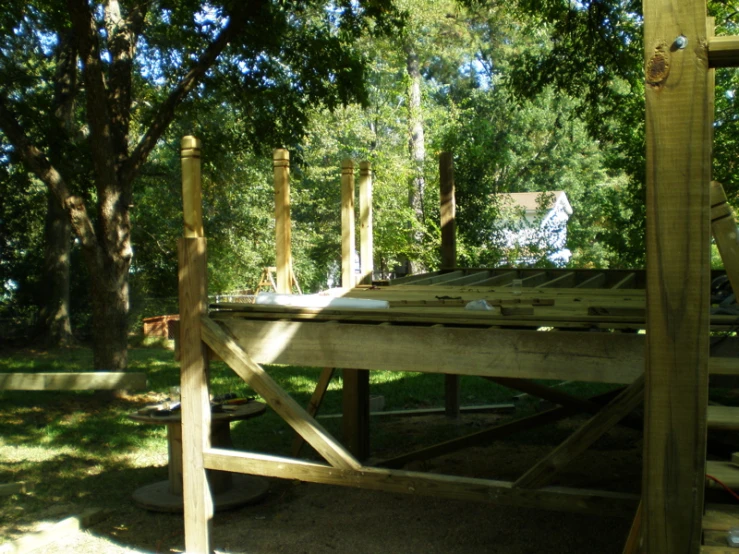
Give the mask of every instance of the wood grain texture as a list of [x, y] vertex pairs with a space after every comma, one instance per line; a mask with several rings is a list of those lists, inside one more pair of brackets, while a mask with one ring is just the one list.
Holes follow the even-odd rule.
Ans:
[[417, 371], [423, 372], [537, 379], [555, 379], [619, 383], [631, 383], [642, 373], [644, 361], [644, 339], [643, 335], [578, 332], [566, 333], [495, 329], [462, 329], [442, 327], [335, 325], [282, 321], [253, 321], [237, 318], [216, 318], [229, 332], [243, 349], [257, 362], [302, 365], [318, 367], [348, 367], [358, 369]]
[[210, 489], [203, 462], [203, 451], [210, 446], [210, 405], [208, 383], [208, 353], [200, 337], [200, 317], [206, 311], [207, 293], [206, 238], [184, 238], [179, 240], [179, 277], [181, 396], [183, 439], [182, 443], [185, 544], [188, 552], [211, 552], [210, 540], [214, 508]]
[[540, 490], [514, 489], [509, 482], [369, 467], [362, 467], [355, 470], [339, 469], [315, 463], [259, 454], [213, 449], [206, 453], [208, 468], [244, 473], [250, 473], [273, 477], [347, 486], [415, 495], [481, 502], [488, 502], [540, 509], [546, 509], [623, 517], [632, 517], [638, 500], [635, 495], [611, 492], [552, 487]]
[[[711, 178], [713, 106], [712, 71], [708, 69], [706, 6], [705, 0], [644, 0], [646, 102], [647, 188], [647, 345], [643, 498], [643, 535], [647, 554], [692, 554], [700, 550], [704, 488], [709, 340], [709, 185]], [[680, 49], [675, 39], [682, 35], [688, 44]]]
[[354, 197], [355, 193], [354, 188], [354, 165], [352, 159], [344, 159], [341, 165], [341, 232], [342, 288], [353, 288], [356, 283], [356, 278], [354, 270], [355, 250], [355, 210]]
[[204, 237], [204, 233], [202, 217], [202, 210], [201, 161], [201, 141], [194, 136], [185, 136], [181, 141], [182, 188], [183, 202], [184, 236], [188, 238]]
[[371, 284], [374, 272], [373, 255], [373, 186], [371, 166], [369, 162], [360, 162], [359, 195], [360, 239], [360, 254], [361, 276], [360, 282], [364, 284]]
[[334, 467], [345, 468], [360, 468], [359, 462], [341, 445], [311, 416], [270, 377], [259, 364], [255, 362], [247, 352], [237, 344], [233, 337], [208, 317], [202, 317], [201, 337], [221, 358], [225, 362], [266, 401], [268, 405], [311, 445], [323, 457]]
[[290, 294], [292, 290], [291, 227], [289, 166], [290, 162], [289, 152], [284, 149], [276, 149], [273, 153], [273, 171], [275, 202], [276, 262], [276, 293]]

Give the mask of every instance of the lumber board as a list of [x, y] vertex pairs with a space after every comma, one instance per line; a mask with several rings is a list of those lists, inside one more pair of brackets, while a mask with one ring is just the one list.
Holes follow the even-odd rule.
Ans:
[[644, 389], [644, 376], [642, 375], [605, 407], [595, 415], [514, 483], [514, 487], [524, 487], [531, 488], [543, 486], [551, 481], [556, 474], [622, 419], [642, 402]]
[[341, 247], [341, 282], [343, 288], [352, 288], [356, 285], [355, 264], [355, 209], [354, 198], [355, 194], [354, 183], [354, 165], [352, 159], [343, 159], [341, 165]]
[[[418, 408], [420, 409], [371, 411], [370, 416], [381, 417], [395, 417], [399, 416], [406, 417], [410, 417], [434, 415], [441, 415], [445, 413], [446, 408]], [[515, 405], [512, 403], [498, 403], [496, 404], [470, 405], [460, 407], [460, 411], [464, 413], [483, 413], [487, 412], [506, 413], [515, 411]], [[317, 416], [318, 419], [336, 419], [344, 416], [339, 413], [335, 414], [326, 414]]]
[[181, 139], [182, 190], [183, 194], [183, 209], [184, 237], [189, 238], [204, 238], [202, 215], [201, 155], [201, 141], [194, 136], [186, 136]]
[[[739, 467], [728, 461], [719, 461], [711, 460], [706, 462], [706, 466], [705, 473], [714, 477], [733, 490], [739, 490]], [[705, 485], [711, 488], [722, 488], [720, 484], [711, 479], [705, 479]]]
[[[646, 117], [647, 330], [644, 459], [643, 464], [643, 533], [646, 552], [668, 552], [672, 554], [693, 554], [700, 549], [705, 476], [706, 420], [708, 385], [710, 279], [709, 250], [709, 185], [711, 178], [713, 127], [713, 71], [708, 69], [706, 0], [683, 0], [677, 3], [664, 0], [644, 0]], [[687, 42], [682, 49], [675, 40], [681, 37]]]
[[369, 162], [363, 161], [360, 165], [359, 194], [360, 247], [360, 259], [361, 275], [360, 282], [367, 285], [371, 285], [374, 270], [373, 253], [373, 211], [372, 207], [373, 189], [371, 166]]
[[25, 535], [21, 538], [0, 545], [0, 554], [28, 554], [35, 552], [81, 530], [96, 524], [109, 516], [109, 511], [98, 508], [90, 508], [77, 515], [66, 518], [43, 530]]
[[342, 374], [343, 381], [342, 394], [342, 428], [343, 440], [349, 451], [359, 460], [364, 460], [368, 458], [370, 453], [370, 443], [369, 370], [343, 369]]
[[708, 56], [710, 67], [716, 68], [723, 67], [739, 67], [739, 36], [715, 36], [708, 39]]
[[709, 429], [724, 430], [739, 430], [739, 407], [721, 406], [708, 406], [707, 413], [707, 425]]
[[569, 272], [562, 275], [553, 278], [540, 284], [539, 287], [542, 288], [555, 288], [570, 287], [574, 285], [575, 279], [575, 272]]
[[348, 367], [358, 369], [405, 371], [538, 379], [553, 379], [619, 383], [630, 383], [641, 374], [644, 360], [644, 335], [571, 332], [565, 336], [557, 332], [498, 329], [462, 329], [443, 327], [373, 326], [350, 324], [331, 326], [289, 321], [258, 322], [237, 318], [217, 319], [228, 331], [241, 348], [257, 362], [322, 367]]
[[[319, 410], [330, 382], [335, 372], [335, 368], [324, 368], [319, 376], [316, 386], [312, 395], [306, 408], [306, 412], [310, 415], [315, 417]], [[296, 433], [293, 442], [291, 452], [293, 457], [298, 457], [305, 441], [302, 436]]]
[[212, 449], [205, 453], [208, 468], [241, 473], [251, 473], [272, 477], [346, 486], [391, 492], [478, 502], [491, 502], [508, 505], [592, 514], [596, 513], [616, 517], [631, 517], [639, 499], [636, 495], [605, 491], [596, 491], [558, 487], [550, 487], [538, 490], [514, 489], [509, 482], [369, 467], [354, 469], [340, 469], [299, 460], [266, 455], [218, 449]]
[[[205, 315], [201, 320], [201, 335], [204, 342], [211, 348], [246, 382], [297, 432], [322, 456], [333, 466], [339, 468], [359, 468], [360, 463], [268, 375], [260, 365], [225, 331]], [[331, 364], [327, 366], [336, 367]]]
[[33, 391], [68, 390], [113, 390], [117, 389], [144, 390], [147, 386], [147, 375], [143, 373], [113, 372], [61, 372], [57, 373], [0, 373], [0, 390]]
[[712, 181], [710, 185], [711, 221], [711, 231], [718, 249], [728, 278], [734, 291], [739, 292], [739, 233], [733, 212], [728, 202], [723, 186], [718, 181]]
[[210, 446], [211, 411], [208, 386], [209, 382], [208, 353], [200, 337], [199, 319], [206, 309], [207, 299], [207, 277], [206, 238], [181, 238], [178, 244], [179, 259], [180, 349], [182, 426], [183, 494], [186, 550], [192, 552], [208, 552], [212, 551], [210, 539], [214, 509], [210, 487], [203, 462], [203, 451]]
[[274, 149], [273, 154], [273, 176], [275, 207], [276, 291], [277, 293], [288, 294], [292, 292], [291, 224], [290, 187], [290, 161], [289, 152], [284, 149]]
[[7, 496], [15, 494], [23, 494], [27, 492], [29, 488], [26, 482], [20, 481], [21, 482], [9, 483], [0, 484], [0, 496]]
[[735, 504], [715, 504], [711, 503], [706, 505], [704, 515], [702, 521], [702, 526], [704, 530], [721, 531], [728, 531], [730, 528], [739, 526], [739, 507]]

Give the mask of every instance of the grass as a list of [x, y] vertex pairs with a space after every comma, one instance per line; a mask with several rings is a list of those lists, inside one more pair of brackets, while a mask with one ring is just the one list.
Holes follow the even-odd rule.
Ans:
[[[135, 346], [129, 350], [129, 370], [146, 372], [149, 390], [120, 399], [111, 399], [92, 392], [36, 392], [0, 391], [0, 483], [23, 481], [35, 484], [33, 494], [0, 497], [0, 538], [14, 537], [27, 521], [40, 520], [47, 516], [52, 505], [57, 511], [69, 506], [67, 515], [88, 507], [131, 506], [130, 493], [141, 485], [167, 479], [167, 451], [165, 426], [137, 424], [126, 416], [147, 404], [163, 401], [170, 387], [179, 383], [179, 368], [171, 351], [158, 347]], [[444, 406], [443, 378], [439, 375], [402, 372], [371, 372], [371, 394], [385, 396], [385, 411]], [[373, 419], [371, 440], [374, 451], [389, 456], [406, 451], [409, 443], [418, 447], [476, 431], [482, 420], [466, 416], [455, 422], [440, 416], [428, 418], [405, 433], [389, 433], [388, 417]], [[0, 372], [86, 371], [92, 369], [92, 354], [88, 348], [75, 348], [55, 351], [25, 350], [0, 351]], [[293, 436], [292, 430], [272, 410], [262, 417], [232, 424], [232, 437], [237, 448], [281, 455], [289, 454]], [[315, 368], [269, 366], [268, 373], [303, 406], [307, 404], [320, 370]], [[462, 405], [510, 402], [515, 392], [480, 378], [463, 377], [461, 383]], [[211, 394], [233, 392], [240, 396], [259, 396], [224, 364], [216, 362], [211, 366]], [[555, 443], [565, 437], [567, 430], [546, 428], [515, 437], [516, 442]], [[320, 413], [328, 414], [341, 412], [341, 374], [337, 372], [328, 390]], [[581, 397], [606, 391], [607, 385], [572, 383], [562, 388]], [[320, 421], [335, 436], [341, 435], [339, 418]], [[307, 447], [304, 455], [315, 455]]]

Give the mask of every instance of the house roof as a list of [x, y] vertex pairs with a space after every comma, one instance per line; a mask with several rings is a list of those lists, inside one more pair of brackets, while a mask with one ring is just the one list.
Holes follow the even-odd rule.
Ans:
[[567, 214], [572, 214], [572, 209], [565, 192], [561, 191], [536, 192], [516, 193], [502, 193], [497, 195], [504, 201], [510, 201], [516, 207], [524, 208], [528, 212], [537, 212], [540, 208], [540, 196], [544, 194], [548, 195], [548, 202], [542, 207], [546, 210], [550, 210], [561, 202], [564, 209]]

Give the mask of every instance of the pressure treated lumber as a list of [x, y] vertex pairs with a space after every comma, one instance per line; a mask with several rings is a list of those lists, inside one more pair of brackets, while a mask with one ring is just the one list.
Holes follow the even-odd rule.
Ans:
[[628, 387], [618, 396], [545, 457], [514, 483], [514, 487], [534, 488], [544, 486], [575, 457], [583, 452], [599, 438], [639, 405], [643, 401], [644, 383], [644, 377], [640, 376], [637, 380]]
[[0, 374], [0, 390], [33, 390], [37, 391], [60, 390], [113, 390], [117, 389], [142, 390], [147, 387], [147, 375], [143, 373], [109, 372], [69, 372], [65, 373], [18, 373]]
[[711, 231], [721, 256], [726, 273], [735, 294], [739, 294], [739, 233], [733, 212], [729, 204], [722, 185], [716, 181], [712, 181], [710, 187], [711, 221]]
[[739, 67], [739, 36], [722, 36], [720, 37], [710, 37], [708, 41], [708, 56], [710, 67], [716, 68], [723, 67]]
[[[306, 408], [306, 412], [312, 416], [316, 416], [324, 398], [330, 382], [335, 372], [335, 368], [324, 368], [320, 375], [313, 393]], [[292, 446], [291, 452], [293, 457], [298, 457], [305, 441], [302, 436], [296, 433]]]
[[386, 491], [391, 492], [481, 502], [492, 502], [516, 506], [622, 517], [631, 517], [639, 499], [635, 495], [605, 491], [596, 491], [558, 487], [550, 487], [538, 490], [514, 489], [509, 482], [369, 467], [362, 467], [355, 470], [334, 468], [324, 465], [281, 457], [217, 449], [212, 449], [205, 453], [208, 468], [243, 473], [250, 473], [273, 477]]
[[711, 179], [713, 108], [713, 71], [708, 69], [706, 0], [645, 0], [643, 4], [645, 60], [646, 127], [647, 331], [643, 498], [643, 530], [644, 546], [647, 553], [693, 554], [700, 550], [706, 447], [706, 415], [708, 384], [710, 277], [709, 254], [709, 184]]
[[201, 175], [201, 141], [194, 136], [184, 136], [181, 141], [182, 188], [183, 200], [184, 236], [188, 238], [204, 237], [202, 217], [202, 205], [201, 198], [202, 194]]
[[460, 329], [444, 327], [381, 326], [342, 324], [338, 329], [328, 325], [288, 321], [251, 321], [238, 318], [216, 318], [257, 363], [386, 370], [537, 379], [553, 379], [619, 383], [631, 383], [641, 374], [644, 360], [644, 335], [582, 332], [567, 333], [498, 329]]
[[333, 466], [339, 468], [357, 468], [361, 465], [311, 416], [270, 377], [258, 364], [253, 361], [252, 357], [235, 342], [234, 338], [208, 317], [204, 316], [201, 320], [201, 334], [203, 341], [219, 355], [223, 361], [260, 395], [272, 408], [322, 456]]
[[707, 413], [707, 425], [709, 429], [722, 430], [730, 430], [735, 431], [739, 430], [739, 407], [717, 406], [708, 406]]
[[181, 238], [178, 245], [179, 258], [180, 350], [182, 423], [183, 489], [186, 551], [191, 552], [211, 552], [210, 535], [214, 510], [210, 488], [203, 463], [203, 451], [210, 446], [211, 414], [208, 383], [208, 353], [200, 338], [200, 316], [206, 312], [207, 296], [207, 285], [206, 238]]
[[341, 270], [341, 277], [342, 287], [347, 289], [355, 287], [356, 279], [354, 268], [355, 254], [355, 230], [354, 193], [354, 162], [350, 159], [344, 159], [341, 164], [341, 257], [342, 261]]
[[371, 165], [368, 161], [360, 162], [359, 193], [360, 242], [360, 259], [361, 273], [360, 282], [363, 284], [371, 285], [374, 271], [373, 262], [373, 211], [372, 207], [373, 197], [373, 186]]
[[276, 292], [282, 294], [291, 294], [292, 290], [291, 226], [290, 204], [289, 153], [286, 149], [276, 149], [273, 153], [273, 174], [275, 201], [276, 265]]

